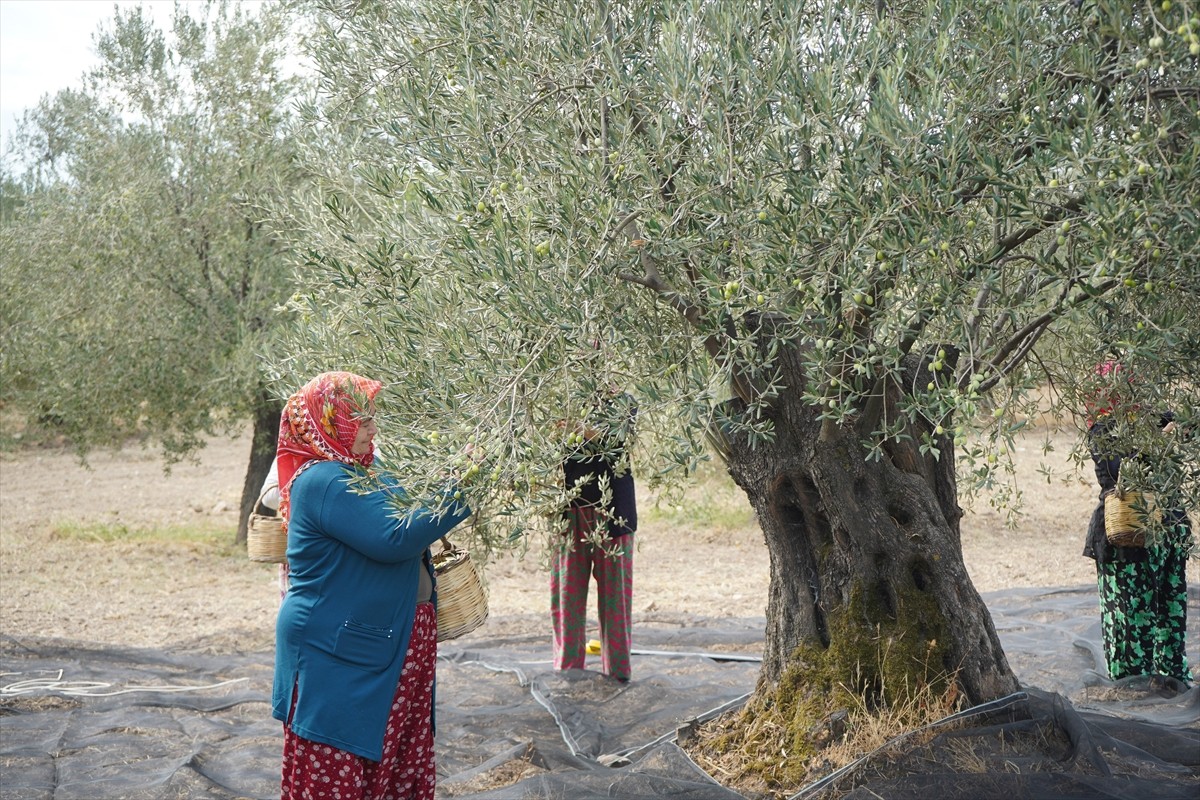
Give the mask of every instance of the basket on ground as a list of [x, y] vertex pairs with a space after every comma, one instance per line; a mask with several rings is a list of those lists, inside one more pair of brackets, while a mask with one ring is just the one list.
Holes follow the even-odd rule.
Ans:
[[474, 630], [484, 623], [488, 616], [488, 604], [486, 594], [475, 565], [466, 551], [453, 546], [447, 539], [442, 538], [443, 551], [432, 558], [437, 578], [437, 593], [438, 597], [437, 618], [438, 641], [445, 641], [457, 638]]
[[1155, 506], [1153, 494], [1124, 491], [1117, 489], [1104, 497], [1104, 515], [1106, 536], [1110, 544], [1127, 547], [1145, 545], [1147, 528], [1160, 519], [1161, 513]]
[[[247, 551], [249, 559], [256, 562], [281, 563], [286, 560], [286, 552], [287, 540], [282, 518], [277, 514], [265, 515], [252, 512], [248, 518], [247, 539]], [[255, 505], [255, 510], [261, 506], [262, 495]]]

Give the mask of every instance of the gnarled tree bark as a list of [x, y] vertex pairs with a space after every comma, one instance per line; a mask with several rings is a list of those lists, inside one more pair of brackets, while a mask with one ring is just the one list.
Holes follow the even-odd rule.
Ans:
[[[968, 577], [962, 554], [952, 440], [940, 436], [940, 459], [918, 452], [919, 430], [910, 441], [887, 443], [882, 458], [867, 460], [861, 432], [849, 426], [823, 430], [818, 408], [803, 402], [797, 390], [773, 404], [774, 440], [753, 443], [724, 435], [722, 444], [731, 476], [747, 495], [761, 525], [771, 561], [765, 652], [759, 691], [776, 685], [797, 662], [825, 661], [828, 674], [855, 676], [853, 690], [868, 696], [883, 693], [884, 675], [897, 670], [923, 680], [933, 673], [947, 676], [975, 703], [1009, 694], [1018, 688], [987, 609]], [[893, 384], [884, 400], [894, 420], [901, 389]], [[928, 663], [885, 664], [887, 658], [915, 660], [918, 654]], [[745, 406], [736, 399], [727, 406], [732, 415]], [[795, 374], [790, 385], [803, 386], [803, 375]], [[863, 641], [879, 643], [864, 653]]]

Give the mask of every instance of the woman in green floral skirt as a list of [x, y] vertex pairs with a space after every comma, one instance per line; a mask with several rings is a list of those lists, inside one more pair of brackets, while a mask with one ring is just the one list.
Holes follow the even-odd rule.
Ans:
[[[1137, 406], [1109, 402], [1092, 409], [1088, 432], [1089, 445], [1100, 490], [1099, 503], [1093, 513], [1083, 554], [1096, 560], [1104, 651], [1110, 677], [1114, 680], [1132, 676], [1150, 676], [1154, 682], [1180, 690], [1188, 688], [1192, 680], [1185, 651], [1187, 596], [1185, 567], [1193, 542], [1187, 513], [1175, 504], [1161, 504], [1162, 521], [1143, 546], [1117, 546], [1108, 541], [1104, 515], [1104, 498], [1117, 489], [1122, 461], [1143, 460], [1136, 452], [1123, 452], [1118, 440], [1121, 417], [1131, 420]], [[1102, 380], [1116, 382], [1122, 366], [1111, 361], [1097, 367], [1097, 376]], [[1171, 413], [1160, 414], [1159, 426], [1164, 434], [1172, 434], [1175, 424]]]

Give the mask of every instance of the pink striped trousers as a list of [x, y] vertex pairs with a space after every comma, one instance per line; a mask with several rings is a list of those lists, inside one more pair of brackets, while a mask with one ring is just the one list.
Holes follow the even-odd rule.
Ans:
[[[602, 672], [622, 681], [630, 679], [631, 616], [633, 561], [633, 534], [607, 539], [605, 546], [594, 545], [587, 541], [587, 535], [602, 523], [595, 508], [569, 509], [568, 528], [554, 554], [551, 572], [551, 605], [554, 633], [554, 665], [556, 669], [585, 668], [587, 633], [587, 601], [590, 579], [594, 575], [597, 586], [597, 607], [600, 630]], [[607, 554], [605, 547], [616, 552]]]

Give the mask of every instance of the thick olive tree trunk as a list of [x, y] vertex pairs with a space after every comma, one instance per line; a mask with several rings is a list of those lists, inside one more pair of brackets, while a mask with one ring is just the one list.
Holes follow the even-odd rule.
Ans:
[[1013, 692], [1019, 687], [1001, 648], [990, 614], [968, 577], [962, 555], [951, 440], [943, 436], [940, 460], [920, 455], [917, 443], [891, 445], [883, 458], [868, 461], [859, 430], [821, 424], [816, 409], [800, 402], [797, 392], [775, 404], [775, 441], [751, 445], [728, 437], [722, 443], [732, 478], [745, 490], [761, 524], [771, 561], [765, 654], [759, 693], [769, 692], [794, 669], [820, 670], [856, 693], [886, 701], [891, 680], [927, 680], [932, 676], [946, 676], [975, 703]]
[[241, 496], [240, 513], [236, 542], [242, 544], [246, 543], [248, 532], [247, 527], [248, 517], [256, 504], [264, 481], [269, 471], [276, 454], [282, 404], [262, 392], [259, 396], [253, 417], [252, 443]]

